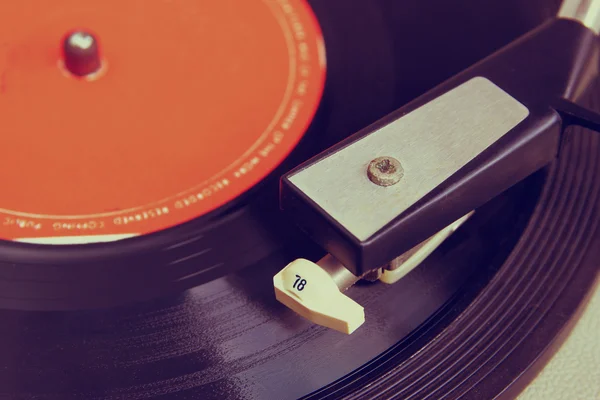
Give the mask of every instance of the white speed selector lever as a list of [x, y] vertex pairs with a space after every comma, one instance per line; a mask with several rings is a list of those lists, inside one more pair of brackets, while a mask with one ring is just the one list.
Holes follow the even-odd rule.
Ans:
[[364, 323], [364, 311], [363, 307], [341, 292], [358, 280], [329, 254], [317, 263], [302, 259], [296, 260], [289, 264], [274, 277], [274, 283], [276, 299], [300, 315], [317, 324], [331, 328], [344, 333], [350, 334]]
[[[303, 259], [298, 259], [290, 263], [273, 278], [275, 290], [276, 299], [300, 315], [314, 323], [348, 334], [352, 333], [365, 322], [365, 314], [362, 306], [342, 293], [360, 279], [354, 275], [332, 256], [328, 255], [316, 263]], [[418, 266], [461, 225], [474, 213], [470, 213], [449, 226], [403, 255], [395, 259], [387, 266], [378, 271], [376, 275], [382, 282], [389, 284], [395, 283]]]

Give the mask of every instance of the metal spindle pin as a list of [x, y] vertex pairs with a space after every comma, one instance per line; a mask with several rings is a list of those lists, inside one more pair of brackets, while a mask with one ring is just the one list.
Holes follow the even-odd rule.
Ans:
[[102, 65], [99, 49], [98, 42], [95, 36], [88, 32], [78, 30], [70, 33], [66, 36], [63, 42], [63, 58], [65, 68], [72, 74], [79, 77], [83, 77], [91, 75], [99, 71]]

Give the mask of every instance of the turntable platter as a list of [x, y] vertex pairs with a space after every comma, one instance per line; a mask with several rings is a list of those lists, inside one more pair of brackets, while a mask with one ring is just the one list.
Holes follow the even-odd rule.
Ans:
[[[297, 115], [298, 126], [272, 162], [253, 178], [208, 206], [158, 227], [147, 225], [138, 237], [91, 245], [18, 243], [11, 217], [5, 218], [0, 251], [0, 396], [21, 399], [158, 399], [339, 398], [474, 399], [516, 396], [542, 366], [544, 354], [577, 313], [597, 275], [600, 256], [600, 137], [582, 129], [570, 130], [556, 162], [486, 204], [418, 268], [394, 285], [360, 282], [347, 292], [369, 310], [365, 324], [350, 336], [312, 324], [278, 303], [273, 294], [272, 277], [297, 256], [318, 260], [324, 252], [292, 228], [277, 210], [277, 181], [283, 172], [399, 107], [555, 15], [559, 1], [461, 1], [461, 7], [442, 1], [266, 0], [259, 37], [244, 34], [244, 15], [260, 2], [239, 6], [232, 33], [257, 45], [286, 48], [267, 6], [284, 11], [287, 4], [304, 5], [301, 18], [309, 28], [311, 63], [317, 73], [307, 93], [309, 106]], [[248, 120], [262, 126], [280, 102], [286, 82], [278, 65], [290, 59], [273, 57], [272, 69], [251, 69], [258, 80], [277, 80], [264, 108], [252, 98], [236, 98], [235, 87], [214, 94], [236, 109], [246, 109], [243, 119], [229, 118], [230, 113], [210, 115], [240, 129]], [[257, 90], [258, 81], [249, 81], [230, 64], [222, 80]], [[589, 85], [588, 107], [600, 111], [599, 81]], [[226, 142], [236, 142], [236, 155], [252, 145], [258, 136], [247, 135], [242, 144], [234, 133]], [[43, 203], [50, 212], [61, 213], [60, 207], [83, 206], [69, 197], [68, 202]], [[178, 166], [196, 162], [191, 146], [174, 158]], [[186, 144], [207, 139], [181, 128], [177, 133]], [[27, 163], [12, 152], [1, 172], [10, 176], [12, 163]], [[169, 172], [160, 178], [184, 189], [191, 185], [186, 176], [170, 181]], [[189, 73], [172, 77], [185, 91], [191, 65], [180, 66]], [[0, 99], [9, 108], [26, 98], [22, 93]], [[112, 111], [127, 119], [126, 95]], [[191, 4], [185, 0], [155, 3], [147, 8]], [[76, 84], [110, 85], [108, 70], [100, 80]], [[49, 105], [46, 120], [59, 105], [42, 98], [35, 101]], [[255, 51], [233, 40], [227, 50]], [[48, 180], [21, 168], [34, 182], [48, 184]], [[50, 138], [44, 137], [37, 150], [57, 145]], [[109, 182], [115, 173], [91, 166]], [[149, 156], [144, 162], [159, 170], [163, 163]], [[236, 4], [228, 1], [214, 7], [225, 13]], [[13, 113], [10, 120], [13, 127], [23, 120], [23, 114]], [[204, 26], [218, 31], [219, 21], [206, 20]], [[203, 77], [203, 85], [221, 85], [225, 83]], [[117, 16], [126, 28], [133, 14]], [[40, 128], [41, 120], [29, 119], [26, 126]], [[197, 118], [198, 127], [219, 124]], [[9, 193], [6, 204], [18, 202], [18, 195]], [[102, 46], [110, 55], [111, 33]], [[156, 83], [164, 94], [176, 88]], [[322, 66], [320, 37], [323, 41], [326, 64]], [[150, 96], [129, 93], [151, 104]], [[63, 34], [62, 26], [54, 32], [53, 40]], [[181, 110], [168, 106], [171, 117]], [[143, 121], [148, 130], [161, 128]], [[92, 190], [82, 194], [95, 199]], [[208, 63], [217, 73], [219, 65]]]

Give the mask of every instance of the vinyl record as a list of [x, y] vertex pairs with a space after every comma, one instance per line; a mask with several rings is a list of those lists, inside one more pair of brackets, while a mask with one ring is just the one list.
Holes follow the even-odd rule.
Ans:
[[[595, 177], [599, 171], [600, 140], [589, 132], [572, 130], [557, 162], [487, 204], [419, 268], [395, 285], [360, 283], [348, 293], [367, 309], [367, 322], [350, 337], [309, 323], [274, 300], [271, 277], [296, 255], [316, 259], [322, 252], [277, 217], [277, 175], [280, 171], [367, 124], [418, 95], [555, 14], [557, 6], [544, 2], [460, 1], [460, 7], [440, 1], [313, 1], [309, 2], [322, 31], [327, 57], [327, 71], [323, 95], [312, 123], [295, 151], [259, 185], [224, 207], [191, 222], [148, 235], [110, 243], [53, 248], [5, 241], [2, 248], [0, 332], [0, 395], [20, 399], [141, 399], [356, 398], [489, 398], [518, 389], [532, 367], [578, 307], [597, 273], [600, 182]], [[598, 110], [598, 87], [590, 87], [590, 105]]]
[[[0, 240], [0, 307], [26, 309], [72, 309], [115, 305], [180, 291], [248, 266], [264, 258], [283, 245], [301, 241], [278, 216], [277, 189], [279, 176], [292, 166], [377, 119], [524, 32], [556, 11], [541, 1], [524, 7], [515, 2], [505, 2], [486, 8], [467, 2], [469, 13], [434, 2], [439, 12], [431, 13], [427, 4], [408, 2], [271, 1], [254, 2], [248, 9], [203, 5], [194, 1], [182, 1], [178, 6], [101, 3], [98, 9], [67, 0], [31, 10], [26, 1], [3, 6], [3, 28], [8, 39], [3, 49], [5, 101], [3, 130], [13, 132], [5, 144], [21, 149], [2, 161], [3, 178], [10, 183], [10, 205], [26, 212], [3, 212], [2, 239], [29, 237], [29, 242]], [[313, 73], [314, 115], [305, 114], [306, 132], [295, 126], [296, 146], [289, 144], [279, 156], [282, 163], [272, 162], [259, 173], [241, 174], [249, 179], [234, 186], [235, 173], [245, 171], [244, 162], [230, 178], [186, 193], [196, 174], [209, 177], [188, 149], [204, 144], [215, 151], [241, 134], [233, 128], [222, 140], [205, 130], [195, 136], [186, 127], [165, 136], [162, 116], [177, 120], [183, 104], [198, 108], [198, 115], [218, 113], [225, 122], [236, 105], [227, 99], [242, 75], [235, 71], [249, 64], [234, 53], [241, 45], [231, 38], [246, 35], [248, 40], [274, 36], [268, 42], [281, 47], [296, 22], [312, 42], [308, 53], [313, 64], [323, 57], [324, 82]], [[60, 42], [63, 34], [86, 24], [98, 35], [108, 71], [94, 82], [74, 82], [58, 72]], [[172, 175], [178, 167], [183, 169], [183, 187], [167, 206], [133, 212], [120, 204], [145, 201], [145, 189], [180, 180]], [[48, 236], [71, 243], [90, 241], [90, 228], [104, 227], [108, 234], [92, 235], [92, 242], [131, 234], [130, 225], [144, 224], [148, 234], [114, 242], [43, 246], [30, 230], [43, 223]], [[268, 53], [287, 59], [278, 49], [254, 43], [254, 63], [262, 83], [274, 73], [264, 65], [270, 64]], [[77, 218], [77, 212], [65, 213], [67, 204], [78, 207], [80, 195], [99, 210], [97, 219]], [[213, 39], [196, 56], [187, 48], [199, 42], [194, 35], [207, 35], [210, 30], [232, 30]], [[242, 32], [248, 12], [271, 23], [254, 31], [254, 36]], [[158, 137], [182, 139], [174, 144], [143, 144], [148, 153], [130, 150], [150, 139], [144, 127]], [[91, 106], [66, 130], [59, 115], [70, 115], [72, 106]], [[194, 211], [209, 210], [198, 205], [214, 192], [227, 193], [211, 207], [218, 207], [193, 219]], [[245, 86], [238, 97], [248, 97], [250, 111], [263, 108], [264, 97], [258, 102], [253, 88]], [[222, 64], [229, 70], [218, 81], [226, 87], [209, 96], [200, 86], [208, 89]], [[189, 90], [189, 70], [195, 64], [208, 72]], [[223, 27], [214, 27], [217, 22], [197, 24], [190, 16], [204, 14], [223, 20]], [[523, 23], [507, 29], [499, 21], [514, 14], [523, 16]], [[465, 43], [477, 31], [482, 43], [457, 51], [454, 43]], [[444, 25], [444, 37], [416, 21], [427, 14], [432, 28]], [[192, 125], [201, 130], [211, 123], [198, 120], [195, 112], [187, 111]], [[47, 166], [29, 162], [42, 158], [50, 164], [56, 155], [48, 147], [62, 156], [60, 164]], [[55, 207], [56, 219], [35, 219], [48, 207]], [[243, 119], [238, 110], [238, 125], [259, 124], [247, 113]], [[175, 154], [173, 167], [164, 169], [164, 158]], [[288, 51], [300, 53], [301, 42], [288, 46]], [[173, 95], [173, 90], [184, 87], [185, 98]], [[52, 184], [56, 178], [65, 182], [57, 192]], [[139, 25], [130, 25], [128, 15], [137, 15]], [[171, 49], [178, 36], [186, 34], [187, 38]], [[26, 117], [36, 109], [44, 115], [37, 118]], [[206, 57], [211, 47], [221, 58]], [[106, 132], [89, 128], [96, 121]], [[451, 24], [446, 21], [447, 12], [456, 17]], [[325, 83], [317, 105], [319, 83]], [[287, 75], [296, 76], [290, 62]], [[146, 83], [163, 79], [164, 85]], [[162, 197], [152, 189], [153, 199]], [[49, 131], [37, 138], [44, 127]], [[38, 102], [27, 103], [34, 95]], [[496, 29], [483, 29], [491, 23]], [[233, 83], [224, 78], [236, 76]]]
[[[346, 8], [329, 2], [312, 8], [303, 0], [254, 2], [243, 7], [221, 2], [218, 6], [183, 0], [175, 5], [101, 2], [94, 8], [70, 1], [48, 4], [30, 13], [27, 1], [3, 6], [3, 30], [9, 39], [2, 53], [4, 61], [3, 131], [11, 132], [4, 143], [17, 149], [2, 161], [3, 178], [12, 188], [5, 192], [0, 248], [0, 284], [3, 308], [46, 309], [72, 309], [112, 305], [173, 293], [255, 263], [279, 248], [289, 229], [278, 222], [277, 178], [289, 167], [395, 108], [394, 67], [399, 61], [392, 50], [381, 6], [361, 3]], [[69, 71], [60, 71], [60, 43], [64, 34], [83, 25], [96, 34], [107, 70], [91, 81], [68, 78]], [[138, 15], [139, 25], [131, 25], [129, 15]], [[216, 33], [199, 48], [199, 37], [206, 37]]]

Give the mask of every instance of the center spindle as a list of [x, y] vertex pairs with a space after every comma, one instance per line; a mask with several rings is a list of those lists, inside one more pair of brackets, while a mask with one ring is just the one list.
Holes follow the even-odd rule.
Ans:
[[63, 45], [63, 56], [65, 68], [72, 74], [79, 77], [84, 77], [92, 75], [98, 72], [102, 65], [97, 37], [90, 33], [82, 30], [78, 30], [70, 33], [64, 38]]

